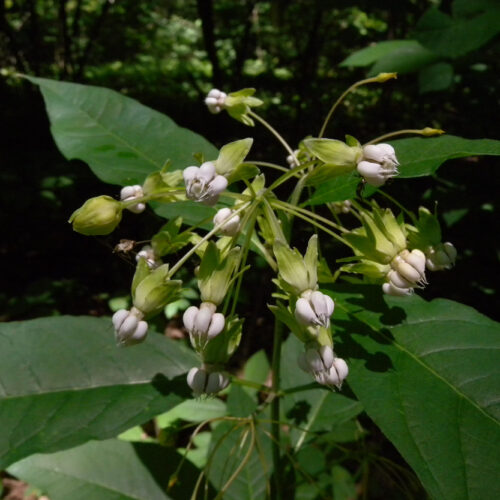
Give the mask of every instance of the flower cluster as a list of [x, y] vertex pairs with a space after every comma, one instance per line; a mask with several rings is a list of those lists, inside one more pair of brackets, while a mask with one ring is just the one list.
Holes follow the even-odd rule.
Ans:
[[399, 163], [396, 157], [394, 148], [388, 144], [378, 144], [374, 145], [368, 145], [363, 147], [363, 156], [361, 160], [357, 165], [357, 170], [367, 183], [376, 187], [380, 187], [389, 179], [397, 175]]

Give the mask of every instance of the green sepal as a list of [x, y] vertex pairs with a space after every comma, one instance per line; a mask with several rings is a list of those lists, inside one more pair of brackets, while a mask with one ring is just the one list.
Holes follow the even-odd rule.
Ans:
[[289, 286], [283, 288], [292, 290], [297, 296], [306, 290], [315, 289], [317, 282], [317, 236], [313, 235], [309, 241], [305, 259], [296, 248], [292, 249], [280, 239], [276, 239], [273, 246], [273, 250], [277, 260], [279, 272], [279, 278]]
[[328, 164], [323, 164], [315, 167], [312, 171], [307, 174], [306, 185], [311, 186], [315, 186], [323, 183], [333, 178], [347, 174], [355, 170], [355, 166], [349, 165], [348, 166]]
[[236, 317], [226, 318], [225, 328], [222, 332], [207, 343], [201, 354], [204, 363], [216, 365], [222, 365], [226, 363], [237, 349], [240, 343], [242, 334], [243, 320]]
[[311, 341], [312, 339], [306, 327], [298, 323], [294, 316], [288, 308], [281, 302], [278, 301], [276, 305], [268, 305], [268, 307], [271, 311], [277, 320], [285, 324], [288, 328], [301, 342], [305, 343]]
[[177, 299], [183, 282], [179, 280], [170, 280], [168, 275], [169, 269], [169, 265], [165, 264], [153, 270], [144, 278], [139, 282], [135, 290], [133, 302], [134, 306], [143, 312], [147, 316], [152, 316], [159, 312], [169, 303]]
[[241, 163], [231, 172], [227, 178], [229, 184], [242, 180], [247, 180], [252, 178], [258, 175], [260, 171], [258, 167], [250, 163]]
[[353, 170], [362, 157], [362, 148], [359, 146], [350, 146], [339, 140], [334, 139], [314, 138], [304, 139], [304, 144], [311, 154], [326, 164], [335, 165], [339, 167], [349, 167]]
[[204, 253], [199, 269], [197, 277], [198, 286], [200, 290], [201, 298], [202, 302], [211, 302], [217, 305], [221, 304], [226, 295], [233, 278], [233, 274], [237, 267], [240, 261], [241, 250], [240, 247], [234, 247], [224, 256], [213, 242], [209, 242]]
[[253, 143], [253, 138], [246, 138], [241, 140], [235, 141], [225, 145], [220, 150], [219, 155], [215, 163], [216, 170], [217, 174], [226, 176], [227, 177], [242, 163], [249, 152]]
[[352, 273], [361, 274], [368, 278], [377, 280], [385, 278], [385, 277], [392, 267], [388, 264], [381, 264], [370, 260], [362, 259], [361, 261], [353, 264], [347, 264], [341, 267], [341, 271]]
[[406, 227], [409, 233], [410, 247], [420, 249], [424, 251], [430, 246], [434, 247], [441, 243], [442, 236], [440, 224], [436, 214], [432, 214], [426, 207], [419, 207], [419, 217], [414, 226], [408, 225]]
[[155, 253], [160, 257], [178, 252], [178, 251], [191, 242], [191, 232], [186, 232], [180, 233], [180, 229], [182, 224], [182, 217], [178, 217], [171, 220], [162, 227], [159, 232], [152, 237], [151, 243]]
[[131, 286], [131, 294], [133, 299], [134, 299], [137, 287], [141, 281], [143, 281], [151, 272], [151, 270], [147, 263], [146, 259], [140, 258], [137, 263], [136, 269], [134, 275]]
[[122, 217], [123, 204], [108, 196], [103, 195], [89, 199], [79, 208], [73, 212], [68, 221], [72, 224], [73, 230], [84, 235], [106, 235], [111, 233], [117, 226], [120, 222]]
[[260, 99], [253, 97], [255, 90], [254, 88], [247, 88], [231, 93], [229, 93], [225, 100], [225, 108], [230, 116], [248, 126], [254, 126], [254, 120], [247, 115], [251, 108], [262, 105], [264, 103]]
[[357, 139], [352, 136], [348, 134], [345, 135], [346, 143], [347, 145], [351, 147], [357, 147], [361, 148], [361, 144]]
[[[164, 167], [160, 170], [152, 173], [147, 177], [142, 186], [144, 194], [148, 196], [161, 192], [180, 185], [183, 179], [182, 170], [168, 171], [171, 162], [167, 161]], [[184, 198], [184, 193], [168, 192], [160, 198], [155, 196], [155, 200], [162, 201], [172, 201], [179, 200]]]

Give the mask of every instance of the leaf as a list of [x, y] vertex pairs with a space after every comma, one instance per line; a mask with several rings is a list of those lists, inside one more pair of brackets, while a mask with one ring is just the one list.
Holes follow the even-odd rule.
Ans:
[[217, 173], [221, 175], [228, 175], [242, 163], [250, 150], [253, 143], [253, 138], [247, 138], [232, 142], [223, 146], [215, 163], [216, 167]]
[[318, 205], [326, 203], [342, 201], [356, 197], [356, 190], [361, 178], [357, 175], [351, 173], [351, 174], [339, 176], [325, 182], [316, 189], [313, 195], [305, 204], [310, 205]]
[[144, 500], [189, 499], [194, 479], [198, 473], [196, 468], [188, 462], [183, 462], [176, 485], [167, 493], [168, 482], [183, 457], [172, 449], [150, 443], [134, 443], [111, 439], [100, 442], [90, 442], [69, 450], [48, 454], [38, 454], [11, 465], [8, 472], [38, 488], [52, 500], [111, 500]]
[[189, 394], [184, 378], [173, 379], [186, 373], [196, 362], [196, 356], [181, 344], [173, 342], [151, 332], [145, 343], [129, 348], [119, 348], [115, 344], [110, 320], [87, 317], [52, 317], [23, 322], [4, 323], [0, 324], [0, 447], [0, 468], [31, 454], [41, 451], [48, 452], [71, 447], [89, 440], [109, 438], [178, 404]]
[[141, 184], [149, 173], [162, 168], [167, 160], [171, 160], [173, 169], [179, 169], [193, 164], [193, 153], [202, 152], [206, 157], [216, 159], [218, 152], [211, 144], [199, 135], [179, 126], [170, 118], [112, 90], [103, 88], [25, 76], [33, 83], [39, 86], [44, 98], [51, 125], [52, 134], [59, 149], [67, 159], [78, 159], [86, 162], [95, 174], [105, 182], [122, 185]]
[[246, 392], [242, 386], [233, 383], [228, 394], [227, 404], [228, 414], [234, 417], [248, 417], [257, 409], [257, 402], [255, 397], [253, 397]]
[[420, 93], [445, 90], [450, 87], [453, 82], [454, 73], [453, 66], [448, 63], [441, 62], [433, 64], [422, 69], [419, 73], [419, 87]]
[[352, 54], [339, 64], [342, 67], [361, 67], [368, 66], [376, 62], [380, 59], [391, 54], [397, 50], [403, 49], [408, 50], [420, 50], [420, 44], [414, 40], [392, 40], [379, 42], [357, 51]]
[[450, 159], [481, 155], [500, 155], [500, 141], [489, 139], [465, 139], [460, 137], [448, 135], [432, 138], [412, 138], [390, 141], [390, 143], [395, 149], [397, 157], [400, 163], [400, 175], [396, 178], [404, 178], [419, 177], [427, 175], [431, 175], [436, 172], [440, 165]]
[[457, 58], [481, 47], [500, 32], [500, 9], [498, 5], [485, 6], [481, 13], [468, 11], [466, 17], [459, 17], [453, 18], [435, 8], [429, 9], [422, 17], [417, 24], [416, 31], [416, 37], [421, 44], [443, 57]]
[[[288, 420], [301, 429], [292, 427], [290, 434], [291, 440], [295, 450], [299, 450], [304, 443], [313, 438], [315, 432], [329, 431], [358, 415], [363, 409], [362, 404], [339, 393], [335, 393], [318, 385], [307, 390], [286, 394], [282, 401], [284, 413]], [[315, 381], [310, 375], [304, 372], [298, 367], [297, 358], [304, 349], [303, 344], [297, 340], [294, 336], [290, 336], [283, 344], [281, 368], [281, 385], [283, 390], [310, 384]]]
[[406, 298], [383, 297], [370, 286], [338, 287], [331, 293], [336, 299], [336, 326], [342, 339], [341, 356], [349, 353], [349, 385], [363, 404], [367, 413], [393, 443], [415, 471], [433, 499], [470, 499], [497, 498], [500, 494], [500, 406], [498, 396], [500, 380], [500, 325], [467, 306], [441, 298], [428, 302], [417, 296]]
[[379, 59], [369, 71], [368, 76], [375, 76], [380, 73], [389, 72], [396, 72], [399, 74], [411, 73], [437, 61], [439, 58], [433, 51], [417, 43], [410, 46], [400, 47]]
[[175, 420], [180, 419], [189, 422], [200, 422], [225, 416], [227, 413], [225, 403], [219, 399], [215, 398], [209, 399], [189, 399], [184, 401], [167, 412], [157, 417], [157, 422], [160, 427], [166, 427], [174, 422]]
[[[219, 492], [239, 467], [244, 466], [222, 497], [226, 500], [254, 500], [266, 497], [267, 484], [272, 470], [271, 452], [270, 447], [271, 440], [264, 433], [264, 424], [256, 424], [255, 442], [252, 446], [251, 432], [248, 425], [243, 425], [232, 422], [221, 422], [213, 431], [209, 457], [212, 459], [207, 461], [208, 470], [207, 474], [210, 481]], [[251, 449], [248, 460], [244, 465], [244, 461], [250, 448]], [[263, 414], [262, 418], [268, 420], [270, 416]]]

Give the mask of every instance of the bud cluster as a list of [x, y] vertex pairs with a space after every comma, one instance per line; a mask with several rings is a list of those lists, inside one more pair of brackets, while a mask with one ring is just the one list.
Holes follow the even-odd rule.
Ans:
[[312, 374], [317, 382], [325, 386], [341, 388], [342, 384], [348, 374], [348, 366], [344, 360], [336, 356], [332, 348], [328, 345], [309, 347], [299, 356], [298, 361], [299, 367], [304, 371]]
[[389, 179], [397, 175], [399, 163], [396, 157], [394, 148], [388, 144], [376, 144], [363, 147], [363, 156], [361, 160], [357, 165], [357, 170], [367, 183], [376, 187], [380, 187]]

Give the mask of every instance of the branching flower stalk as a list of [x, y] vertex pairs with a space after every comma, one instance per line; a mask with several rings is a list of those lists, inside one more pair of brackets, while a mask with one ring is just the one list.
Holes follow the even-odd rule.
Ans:
[[[271, 405], [271, 429], [274, 471], [274, 496], [281, 499], [280, 400], [282, 394], [279, 377], [282, 341], [291, 331], [305, 347], [296, 364], [316, 382], [332, 390], [340, 390], [349, 373], [348, 362], [338, 356], [334, 341], [335, 293], [324, 286], [349, 272], [350, 279], [379, 286], [382, 293], [404, 297], [428, 285], [428, 272], [451, 269], [458, 253], [450, 242], [443, 242], [437, 214], [421, 206], [416, 214], [378, 188], [371, 199], [357, 199], [353, 192], [349, 199], [332, 199], [325, 203], [327, 210], [315, 207], [308, 209], [311, 191], [337, 177], [356, 178], [359, 185], [370, 184], [377, 188], [394, 179], [405, 166], [394, 146], [381, 141], [404, 134], [437, 135], [443, 131], [431, 128], [403, 130], [389, 133], [363, 143], [348, 134], [344, 140], [323, 137], [329, 121], [345, 96], [361, 85], [391, 80], [396, 74], [384, 74], [357, 82], [344, 92], [331, 108], [317, 137], [307, 137], [293, 149], [283, 136], [253, 109], [263, 104], [252, 88], [229, 93], [214, 89], [207, 96], [206, 103], [212, 113], [226, 112], [233, 118], [248, 126], [263, 125], [280, 143], [288, 154], [282, 165], [264, 161], [245, 161], [253, 145], [251, 137], [235, 141], [222, 147], [216, 158], [203, 159], [200, 154], [196, 165], [172, 165], [167, 161], [164, 168], [122, 189], [118, 197], [98, 196], [89, 200], [69, 218], [74, 230], [86, 235], [109, 235], [119, 225], [125, 210], [139, 217], [154, 200], [153, 209], [159, 204], [185, 202], [204, 205], [206, 214], [189, 227], [180, 217], [168, 221], [136, 255], [137, 264], [131, 285], [132, 308], [116, 311], [112, 320], [118, 345], [129, 346], [145, 341], [149, 319], [162, 313], [167, 305], [177, 299], [183, 283], [175, 277], [186, 264], [193, 263], [201, 303], [188, 306], [183, 315], [184, 326], [200, 363], [188, 372], [187, 382], [196, 397], [212, 396], [226, 389], [232, 379], [251, 387], [250, 382], [229, 377], [226, 368], [244, 333], [239, 297], [249, 266], [250, 251], [263, 257], [275, 275], [275, 302], [268, 307], [275, 317], [271, 389], [256, 389], [269, 394], [264, 406]], [[335, 257], [339, 267], [331, 272], [325, 259], [319, 272], [320, 243], [325, 236], [347, 252]], [[302, 252], [291, 246], [296, 218], [308, 226], [312, 235]], [[255, 428], [251, 422], [249, 448], [241, 465], [231, 476], [218, 495], [223, 494], [237, 476], [255, 445]], [[398, 215], [377, 203], [377, 192], [401, 211]], [[278, 197], [277, 190], [281, 191], [294, 181], [285, 200]], [[267, 172], [274, 180], [267, 182]], [[195, 490], [201, 486], [202, 475]]]

